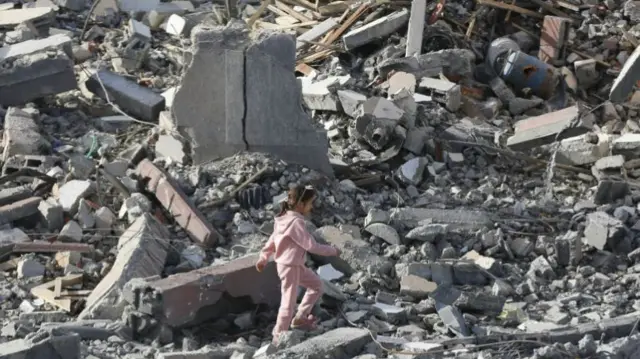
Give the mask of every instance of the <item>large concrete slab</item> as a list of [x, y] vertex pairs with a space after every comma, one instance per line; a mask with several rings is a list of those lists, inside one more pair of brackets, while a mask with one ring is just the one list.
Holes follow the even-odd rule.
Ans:
[[425, 24], [426, 5], [427, 5], [426, 0], [412, 0], [411, 9], [408, 27], [405, 56], [408, 57], [420, 55], [422, 50], [423, 35]]
[[76, 334], [54, 335], [45, 332], [41, 332], [29, 339], [19, 339], [0, 344], [0, 359], [78, 359], [82, 358], [80, 349], [81, 345], [80, 337]]
[[418, 208], [405, 207], [401, 208], [395, 208], [391, 210], [391, 220], [395, 222], [412, 228], [418, 226], [421, 221], [430, 220], [434, 224], [446, 224], [456, 228], [470, 230], [477, 230], [492, 225], [492, 220], [488, 213], [481, 211], [475, 211], [460, 209], [436, 209]]
[[129, 301], [139, 312], [153, 316], [161, 322], [172, 327], [191, 326], [226, 315], [233, 312], [242, 312], [259, 304], [265, 304], [272, 307], [278, 307], [280, 299], [279, 279], [274, 262], [270, 262], [262, 272], [256, 271], [255, 264], [259, 255], [250, 255], [223, 264], [215, 265], [185, 273], [174, 274], [166, 278], [148, 282], [145, 286], [139, 286], [130, 297]]
[[528, 150], [535, 147], [552, 143], [558, 140], [578, 136], [591, 131], [595, 119], [592, 114], [580, 115], [578, 106], [576, 105], [557, 111], [538, 116], [527, 118], [516, 123], [514, 135], [507, 139], [507, 146], [514, 150]]
[[70, 51], [70, 39], [63, 35], [55, 35], [45, 39], [31, 40], [0, 48], [0, 105], [7, 106], [12, 106], [24, 104], [38, 98], [72, 90], [77, 87], [73, 66], [73, 62], [69, 56]]
[[163, 270], [169, 247], [170, 234], [160, 222], [149, 214], [145, 213], [134, 222], [124, 233], [120, 238], [117, 245], [118, 253], [115, 261], [110, 271], [95, 288], [86, 300], [86, 308], [79, 314], [79, 319], [108, 319], [119, 320], [126, 304], [120, 297], [122, 289], [128, 281], [134, 278], [145, 278], [160, 274]]
[[300, 164], [332, 176], [332, 170], [327, 157], [328, 143], [325, 132], [314, 127], [309, 116], [302, 107], [301, 87], [294, 74], [296, 45], [293, 35], [265, 32], [250, 35], [244, 25], [232, 23], [224, 27], [205, 28], [200, 26], [192, 31], [193, 54], [191, 63], [175, 96], [172, 109], [179, 129], [193, 142], [193, 159], [196, 164], [228, 156], [242, 150], [270, 153], [286, 161]]
[[625, 102], [625, 101], [636, 83], [640, 78], [640, 46], [638, 46], [624, 64], [619, 74], [613, 84], [609, 96], [609, 100], [615, 103]]
[[309, 339], [285, 350], [269, 356], [270, 359], [298, 358], [311, 359], [338, 358], [352, 358], [361, 353], [365, 346], [374, 340], [367, 329], [343, 327], [335, 329]]

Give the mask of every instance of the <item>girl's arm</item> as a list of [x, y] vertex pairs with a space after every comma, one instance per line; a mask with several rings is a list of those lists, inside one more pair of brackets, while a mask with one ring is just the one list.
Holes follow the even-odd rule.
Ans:
[[261, 261], [265, 261], [265, 262], [274, 254], [275, 250], [275, 243], [274, 239], [275, 237], [273, 233], [269, 238], [267, 242], [261, 251], [260, 256]]
[[289, 237], [297, 244], [308, 252], [318, 255], [325, 256], [334, 256], [338, 255], [337, 249], [329, 245], [319, 244], [313, 237], [306, 229], [304, 225], [304, 220], [301, 219], [294, 222], [289, 229]]

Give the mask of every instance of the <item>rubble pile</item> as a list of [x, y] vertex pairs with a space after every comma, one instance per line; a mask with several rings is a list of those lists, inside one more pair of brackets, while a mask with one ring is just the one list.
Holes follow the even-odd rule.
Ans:
[[[0, 105], [3, 120], [0, 197], [0, 358], [110, 359], [451, 358], [637, 358], [640, 354], [640, 213], [639, 48], [640, 2], [608, 0], [463, 1], [197, 0], [16, 0], [0, 2]], [[295, 184], [313, 184], [320, 192], [307, 226], [317, 241], [339, 247], [341, 257], [309, 257], [307, 263], [324, 281], [324, 296], [313, 312], [321, 321], [314, 332], [288, 331], [274, 347], [270, 335], [280, 301], [279, 280], [273, 262], [261, 273], [253, 267], [288, 189]]]

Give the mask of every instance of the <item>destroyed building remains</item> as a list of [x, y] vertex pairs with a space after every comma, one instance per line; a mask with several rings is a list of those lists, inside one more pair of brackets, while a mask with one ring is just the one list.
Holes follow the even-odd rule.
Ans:
[[[231, 359], [522, 358], [539, 359], [600, 358], [640, 358], [640, 159], [640, 1], [546, 0], [405, 0], [4, 0], [0, 2], [0, 115], [2, 122], [0, 197], [0, 359]], [[307, 264], [322, 278], [324, 294], [312, 313], [320, 320], [315, 331], [288, 330], [274, 346], [270, 338], [280, 300], [280, 282], [273, 262], [259, 273], [254, 266], [289, 188], [297, 184], [313, 184], [319, 193], [306, 226], [317, 241], [339, 248], [340, 257], [307, 256]]]

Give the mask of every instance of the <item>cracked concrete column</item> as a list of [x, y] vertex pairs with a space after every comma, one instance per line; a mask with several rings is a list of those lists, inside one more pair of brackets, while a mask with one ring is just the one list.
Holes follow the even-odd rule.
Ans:
[[302, 105], [301, 86], [294, 74], [296, 45], [294, 36], [271, 32], [261, 32], [250, 34], [244, 25], [234, 22], [224, 27], [196, 27], [192, 32], [193, 51], [191, 63], [175, 96], [173, 110], [179, 130], [192, 140], [194, 164], [228, 156], [243, 150], [270, 153], [286, 161], [303, 165], [328, 175], [334, 175], [327, 156], [328, 144], [325, 131], [315, 128]]

